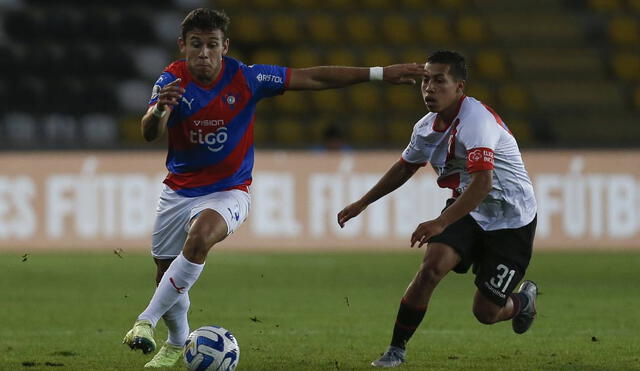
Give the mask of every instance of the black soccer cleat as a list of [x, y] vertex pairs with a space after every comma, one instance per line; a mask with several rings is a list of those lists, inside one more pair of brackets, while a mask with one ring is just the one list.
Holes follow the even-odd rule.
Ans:
[[526, 280], [520, 285], [519, 292], [527, 296], [528, 302], [526, 306], [522, 308], [519, 314], [512, 319], [512, 327], [515, 333], [522, 334], [527, 331], [530, 327], [537, 314], [535, 302], [538, 294], [538, 286], [532, 281]]
[[148, 339], [142, 338], [135, 338], [133, 342], [130, 346], [131, 349], [134, 350], [138, 349], [142, 350], [143, 354], [148, 354], [154, 351], [155, 349], [155, 344], [151, 343]]

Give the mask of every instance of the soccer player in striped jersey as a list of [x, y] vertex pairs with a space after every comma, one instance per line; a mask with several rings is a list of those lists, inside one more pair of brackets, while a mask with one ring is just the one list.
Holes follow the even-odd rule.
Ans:
[[382, 80], [392, 83], [413, 83], [424, 76], [424, 66], [416, 63], [371, 68], [326, 66], [300, 69], [269, 65], [247, 65], [226, 55], [229, 49], [227, 30], [229, 19], [224, 12], [201, 8], [189, 13], [183, 21], [178, 45], [185, 58], [169, 65], [155, 83], [147, 112], [141, 119], [142, 133], [146, 141], [152, 141], [168, 133], [167, 176], [160, 196], [152, 239], [152, 252], [157, 268], [157, 288], [147, 307], [139, 316], [123, 341], [133, 349], [140, 349], [146, 354], [156, 349], [153, 330], [161, 317], [168, 328], [168, 339], [146, 367], [169, 367], [179, 359], [182, 347], [189, 333], [187, 314], [190, 305], [188, 291], [199, 277], [210, 249], [236, 230], [247, 217], [251, 200], [249, 190], [254, 159], [253, 134], [256, 105], [261, 99], [281, 94], [286, 90], [318, 90], [343, 87], [372, 80]]
[[340, 226], [359, 214], [370, 204], [401, 186], [428, 162], [436, 172], [438, 185], [443, 188], [451, 188], [453, 195], [438, 218], [419, 224], [411, 237], [411, 247], [428, 243], [422, 263], [402, 297], [389, 347], [382, 357], [371, 364], [376, 367], [396, 367], [405, 361], [405, 345], [423, 319], [431, 296], [438, 283], [451, 271], [465, 274], [473, 264], [476, 289], [472, 311], [479, 322], [487, 324], [510, 320], [514, 331], [519, 334], [527, 331], [536, 315], [535, 302], [538, 288], [532, 281], [524, 281], [517, 294], [512, 291], [523, 277], [530, 261], [536, 224], [536, 204], [532, 184], [525, 169], [516, 140], [498, 114], [479, 101], [464, 94], [467, 72], [464, 57], [453, 51], [438, 51], [429, 56], [425, 65], [426, 75], [423, 79], [421, 89], [424, 102], [430, 112], [415, 124], [410, 142], [400, 158], [387, 172], [376, 185], [357, 201], [344, 208], [337, 217]]

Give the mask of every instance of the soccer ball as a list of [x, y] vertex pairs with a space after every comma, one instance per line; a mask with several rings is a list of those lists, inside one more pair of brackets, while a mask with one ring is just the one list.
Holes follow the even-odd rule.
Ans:
[[184, 345], [183, 358], [187, 368], [191, 371], [233, 371], [237, 366], [239, 359], [239, 346], [234, 336], [227, 330], [221, 327], [215, 326], [206, 326], [194, 330], [189, 336]]

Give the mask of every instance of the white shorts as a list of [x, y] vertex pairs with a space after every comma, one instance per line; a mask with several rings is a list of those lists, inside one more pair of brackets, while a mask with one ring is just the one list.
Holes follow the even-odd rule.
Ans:
[[186, 197], [179, 195], [165, 184], [159, 198], [152, 238], [152, 256], [161, 259], [169, 259], [174, 258], [180, 254], [183, 248], [192, 219], [205, 209], [212, 209], [221, 215], [227, 224], [227, 236], [235, 231], [248, 217], [251, 201], [250, 194], [241, 190], [228, 190], [197, 197]]

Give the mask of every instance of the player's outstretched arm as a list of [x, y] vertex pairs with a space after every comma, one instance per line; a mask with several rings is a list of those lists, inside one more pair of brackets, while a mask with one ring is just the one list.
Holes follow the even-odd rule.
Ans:
[[159, 92], [157, 103], [149, 108], [141, 120], [141, 128], [144, 139], [148, 142], [153, 141], [162, 136], [164, 133], [169, 116], [170, 111], [173, 107], [178, 105], [184, 93], [184, 89], [179, 86], [181, 80], [179, 78], [164, 86]]
[[337, 220], [340, 227], [344, 227], [345, 223], [352, 218], [360, 214], [370, 204], [398, 188], [402, 185], [416, 173], [421, 164], [411, 164], [401, 159], [396, 162], [370, 190], [359, 200], [347, 206], [337, 214]]
[[375, 80], [383, 80], [390, 83], [397, 84], [414, 84], [424, 76], [425, 71], [423, 65], [415, 63], [406, 63], [374, 68], [360, 67], [321, 66], [306, 68], [292, 68], [288, 90], [318, 90], [344, 87], [354, 84]]

